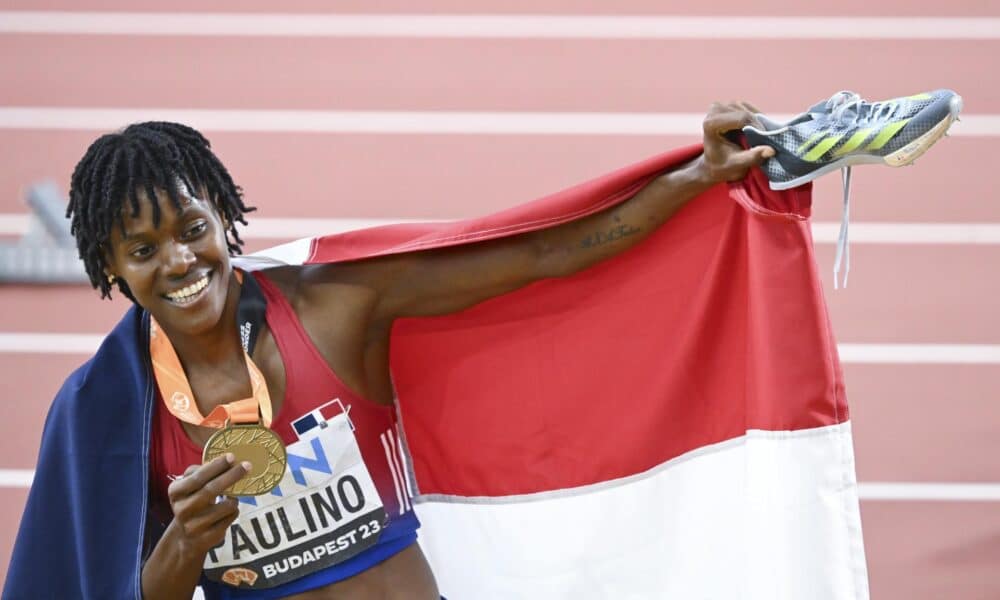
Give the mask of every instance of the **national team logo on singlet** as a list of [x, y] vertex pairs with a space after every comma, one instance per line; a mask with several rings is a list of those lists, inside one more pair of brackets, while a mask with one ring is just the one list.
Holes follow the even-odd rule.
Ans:
[[270, 588], [344, 561], [375, 545], [387, 520], [387, 516], [371, 476], [363, 461], [348, 414], [339, 400], [329, 403], [340, 408], [335, 416], [314, 421], [315, 425], [304, 431], [296, 427], [300, 439], [287, 447], [287, 469], [277, 488], [262, 496], [240, 498], [240, 515], [230, 528], [224, 541], [207, 553], [203, 571], [210, 580], [257, 589]]

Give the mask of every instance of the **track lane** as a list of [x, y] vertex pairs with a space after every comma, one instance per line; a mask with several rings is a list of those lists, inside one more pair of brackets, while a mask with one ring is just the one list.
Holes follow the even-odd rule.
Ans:
[[[832, 290], [833, 244], [822, 244], [817, 247], [817, 262], [837, 340], [843, 342], [881, 344], [900, 343], [1000, 344], [1000, 319], [996, 319], [996, 298], [1000, 296], [1000, 281], [995, 276], [996, 265], [1000, 263], [1000, 245], [901, 245], [855, 244], [852, 248], [853, 265], [847, 290]], [[122, 297], [113, 302], [99, 300], [98, 295], [87, 286], [6, 286], [2, 298], [4, 310], [0, 312], [0, 332], [30, 331], [96, 333], [109, 330], [129, 305]], [[248, 248], [252, 250], [264, 243], [256, 242]]]
[[7, 332], [77, 333], [107, 333], [132, 304], [116, 292], [114, 301], [100, 300], [99, 294], [88, 285], [58, 285], [48, 286], [4, 285], [0, 299], [3, 308], [0, 312], [0, 331]]
[[[528, 40], [356, 39], [48, 35], [0, 34], [0, 82], [0, 106], [94, 106], [198, 108], [277, 108], [288, 109], [597, 111], [602, 112], [702, 112], [713, 100], [747, 99], [770, 113], [794, 113], [835, 92], [830, 73], [850, 73], [849, 86], [870, 99], [881, 99], [946, 86], [967, 94], [968, 112], [1000, 113], [1000, 90], [979, 84], [1000, 50], [1000, 40], [957, 41], [867, 40], [772, 41], [718, 40]], [[777, 65], [795, 84], [777, 85], [758, 68], [740, 68], [732, 62], [736, 56], [751, 57], [755, 65]], [[921, 66], [921, 70], [899, 69], [901, 59]]]
[[[1000, 365], [890, 365], [846, 364], [844, 368], [854, 430], [858, 477], [860, 481], [1000, 483], [1000, 468], [995, 459], [1000, 449], [995, 433], [1000, 427], [1000, 417], [995, 410], [995, 399], [1000, 393]], [[7, 450], [1, 468], [34, 469], [44, 417], [52, 400], [66, 376], [86, 360], [86, 355], [4, 354], [0, 355], [0, 375], [16, 393], [8, 409], [10, 417], [0, 423], [0, 436]]]
[[850, 364], [843, 366], [854, 434], [858, 481], [905, 481], [1000, 482], [1000, 464], [995, 460], [1000, 453], [1000, 442], [995, 434], [1000, 426], [1000, 416], [995, 409], [995, 399], [1000, 396], [1000, 365], [877, 365]]
[[856, 244], [851, 247], [852, 266], [847, 289], [833, 290], [834, 244], [825, 244], [816, 247], [817, 263], [836, 337], [839, 341], [858, 343], [946, 343], [959, 339], [963, 343], [996, 343], [1000, 338], [1000, 319], [996, 319], [996, 298], [1000, 296], [1000, 281], [995, 277], [996, 265], [1000, 263], [1000, 245], [989, 246], [957, 245], [952, 246]]
[[[861, 505], [872, 598], [905, 598], [909, 600], [938, 600], [942, 598], [961, 598], [965, 600], [994, 600], [1000, 593], [1000, 583], [995, 576], [995, 567], [1000, 558], [998, 510], [991, 503], [871, 502], [862, 501]], [[0, 493], [0, 547], [0, 580], [5, 578], [14, 541], [28, 490], [20, 488], [1, 488]]]
[[[1000, 281], [995, 276], [996, 265], [1000, 263], [1000, 245], [902, 245], [856, 244], [851, 248], [853, 265], [847, 290], [832, 290], [835, 246], [823, 243], [816, 248], [818, 266], [837, 339], [842, 342], [879, 344], [906, 343], [1000, 344], [1000, 319], [996, 319], [996, 298], [1000, 296]], [[0, 312], [0, 331], [96, 333], [109, 330], [129, 305], [122, 297], [113, 302], [103, 301], [87, 285], [75, 286], [6, 286], [2, 298], [4, 310]], [[253, 250], [265, 245], [263, 241], [256, 241], [247, 248]]]
[[30, 354], [16, 355], [0, 355], [0, 374], [8, 377], [6, 387], [12, 393], [7, 408], [8, 417], [0, 423], [0, 437], [3, 441], [4, 457], [1, 469], [35, 469], [44, 420], [52, 401], [67, 376], [87, 360], [87, 355], [34, 355]]
[[[245, 191], [247, 202], [260, 208], [259, 216], [277, 217], [452, 219], [485, 214], [548, 194], [660, 152], [699, 141], [697, 136], [650, 136], [388, 135], [206, 132], [215, 150]], [[1000, 203], [994, 201], [993, 182], [982, 174], [990, 172], [994, 138], [951, 137], [943, 140], [912, 168], [858, 167], [853, 176], [852, 215], [855, 221], [1000, 223]], [[73, 167], [100, 132], [72, 131], [4, 130], [0, 132], [0, 213], [24, 213], [23, 195], [27, 184], [46, 179], [54, 180], [65, 192]], [[840, 221], [841, 179], [834, 173], [817, 181], [814, 196], [814, 220]]]
[[945, 598], [968, 600], [994, 600], [1000, 596], [1000, 579], [996, 575], [996, 565], [1000, 563], [1000, 511], [995, 503], [862, 502], [861, 506], [872, 598], [919, 600], [939, 600]]
[[5, 581], [15, 540], [29, 489], [19, 488], [0, 488], [0, 507], [4, 507], [0, 512], [0, 581]]

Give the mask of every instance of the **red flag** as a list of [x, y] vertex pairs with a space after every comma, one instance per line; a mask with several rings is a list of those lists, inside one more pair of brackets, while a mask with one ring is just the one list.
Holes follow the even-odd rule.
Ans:
[[[639, 246], [577, 275], [539, 282], [450, 316], [398, 321], [392, 333], [391, 362], [424, 545], [445, 595], [463, 598], [867, 598], [867, 579], [861, 535], [850, 428], [841, 370], [814, 259], [809, 224], [810, 186], [774, 193], [756, 169], [742, 182], [719, 185], [700, 195]], [[390, 226], [326, 237], [277, 249], [273, 254], [289, 262], [328, 262], [475, 242], [556, 225], [600, 210], [626, 199], [654, 176], [699, 154], [700, 146], [667, 153], [537, 201], [482, 218], [443, 224]]]

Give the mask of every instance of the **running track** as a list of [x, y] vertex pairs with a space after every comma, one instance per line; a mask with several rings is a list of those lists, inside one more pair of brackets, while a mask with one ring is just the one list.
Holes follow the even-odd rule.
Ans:
[[[374, 20], [300, 18], [327, 9], [312, 0], [287, 0], [262, 31], [253, 16], [279, 6], [261, 0], [243, 1], [238, 9], [192, 0], [129, 2], [125, 0], [0, 0], [0, 27], [0, 236], [14, 236], [24, 228], [23, 189], [44, 177], [66, 185], [71, 168], [98, 131], [147, 115], [177, 114], [206, 130], [216, 149], [266, 219], [250, 232], [252, 249], [311, 233], [312, 219], [448, 219], [487, 212], [557, 189], [668, 147], [696, 140], [697, 118], [713, 99], [747, 98], [770, 113], [791, 113], [845, 86], [875, 98], [950, 86], [964, 94], [967, 118], [913, 170], [859, 169], [854, 176], [852, 273], [847, 291], [827, 291], [852, 405], [873, 598], [1000, 598], [1000, 343], [997, 266], [1000, 262], [1000, 211], [991, 174], [1000, 121], [1000, 86], [992, 76], [1000, 48], [1000, 6], [990, 1], [959, 0], [946, 5], [903, 1], [818, 3], [764, 0], [748, 8], [729, 0], [691, 10], [646, 0], [612, 2], [553, 0], [424, 1], [418, 9], [401, 0], [338, 2], [339, 15], [370, 15]], [[90, 336], [107, 331], [127, 305], [100, 301], [84, 287], [4, 287], [0, 293], [0, 369], [9, 413], [0, 425], [0, 577], [5, 571], [48, 403], [66, 373], [85, 359]], [[839, 218], [840, 182], [831, 176], [816, 186], [817, 256], [822, 269], [833, 265], [832, 227]], [[646, 15], [661, 28], [626, 40], [606, 33], [625, 26], [615, 15]], [[802, 21], [725, 21], [752, 12], [755, 17], [854, 17], [857, 39], [843, 38], [843, 21], [827, 18]], [[101, 11], [168, 11], [171, 19], [106, 18], [94, 21]], [[183, 34], [136, 33], [136, 23], [176, 23]], [[443, 15], [481, 15], [450, 34]], [[536, 19], [532, 15], [604, 17], [583, 22]], [[203, 13], [236, 10], [252, 19], [216, 19]], [[398, 31], [406, 13], [431, 18]], [[229, 35], [211, 35], [220, 22], [235, 24]], [[55, 11], [40, 21], [24, 11]], [[809, 27], [808, 34], [788, 35], [791, 26]], [[116, 22], [126, 33], [100, 33]], [[506, 24], [492, 15], [523, 15]], [[309, 22], [321, 30], [303, 36]]]

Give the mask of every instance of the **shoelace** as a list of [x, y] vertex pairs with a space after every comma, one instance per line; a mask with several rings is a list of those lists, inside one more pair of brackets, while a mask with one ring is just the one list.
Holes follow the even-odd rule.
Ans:
[[[838, 121], [846, 121], [845, 114], [849, 109], [854, 108], [854, 116], [849, 125], [854, 126], [860, 123], [868, 123], [891, 117], [901, 106], [901, 100], [890, 100], [868, 104], [859, 94], [845, 90], [836, 93], [825, 103], [825, 108], [831, 111], [831, 118]], [[868, 110], [863, 117], [861, 107], [868, 105]]]
[[[849, 229], [850, 211], [850, 194], [851, 166], [842, 169], [843, 199], [842, 219], [838, 237], [834, 265], [834, 289], [841, 287], [846, 288], [850, 269]], [[842, 260], [844, 268], [843, 281], [839, 282]]]
[[[825, 108], [831, 111], [831, 120], [846, 121], [846, 113], [849, 109], [854, 108], [854, 115], [849, 124], [853, 127], [859, 123], [868, 123], [892, 116], [900, 107], [900, 103], [893, 100], [868, 104], [869, 109], [863, 118], [861, 108], [865, 102], [856, 92], [842, 91], [833, 95], [826, 103]], [[850, 198], [851, 166], [842, 169], [843, 202], [842, 217], [837, 243], [834, 265], [834, 289], [846, 288], [850, 270], [849, 226], [850, 220]], [[843, 266], [843, 277], [842, 282], [840, 276]]]

